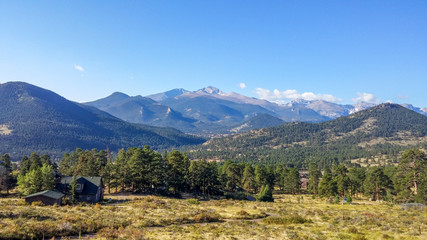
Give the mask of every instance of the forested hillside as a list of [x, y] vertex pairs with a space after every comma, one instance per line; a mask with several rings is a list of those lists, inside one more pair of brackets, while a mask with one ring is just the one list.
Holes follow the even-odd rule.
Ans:
[[124, 147], [141, 147], [145, 145], [150, 145], [157, 149], [181, 146], [188, 144], [201, 144], [204, 139], [187, 135], [175, 129], [155, 127], [139, 124], [128, 123], [92, 107], [85, 106], [68, 100], [50, 91], [23, 82], [11, 82], [0, 85], [0, 154], [9, 153], [13, 159], [19, 158], [23, 155], [27, 155], [34, 151], [53, 156], [59, 156], [78, 147], [91, 149], [96, 148], [102, 149], [109, 148], [112, 152]]
[[247, 162], [278, 163], [294, 164], [300, 166], [305, 162], [314, 161], [326, 166], [359, 158], [368, 158], [379, 155], [388, 155], [392, 160], [396, 160], [400, 151], [415, 146], [427, 146], [427, 117], [407, 109], [399, 105], [386, 103], [379, 105], [370, 109], [358, 112], [352, 115], [317, 124], [297, 122], [285, 124], [281, 126], [252, 131], [229, 137], [212, 139], [201, 146], [188, 149], [191, 157], [220, 160], [231, 159]]

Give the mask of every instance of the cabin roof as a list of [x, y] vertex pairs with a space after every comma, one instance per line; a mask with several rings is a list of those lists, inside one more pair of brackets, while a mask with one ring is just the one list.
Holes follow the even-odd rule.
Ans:
[[46, 191], [39, 192], [29, 195], [28, 194], [25, 198], [33, 197], [38, 196], [43, 196], [48, 197], [54, 199], [60, 199], [66, 195], [64, 194], [56, 191], [48, 190], [44, 190]]

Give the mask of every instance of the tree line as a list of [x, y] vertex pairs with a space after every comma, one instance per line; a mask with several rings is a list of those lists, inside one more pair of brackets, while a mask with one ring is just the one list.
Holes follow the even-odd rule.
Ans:
[[396, 166], [379, 166], [366, 168], [360, 167], [349, 167], [343, 164], [335, 165], [331, 168], [326, 167], [321, 169], [317, 163], [311, 162], [306, 166], [307, 189], [301, 189], [302, 172], [296, 167], [283, 165], [267, 166], [260, 164], [239, 163], [228, 160], [222, 163], [202, 160], [190, 160], [187, 155], [176, 150], [169, 152], [158, 153], [146, 146], [142, 148], [121, 149], [115, 158], [107, 151], [94, 149], [90, 150], [77, 149], [70, 153], [65, 154], [58, 165], [52, 163], [47, 155], [39, 156], [35, 153], [23, 157], [18, 168], [11, 163], [7, 153], [1, 157], [0, 172], [0, 187], [8, 193], [17, 184], [19, 193], [25, 195], [40, 191], [54, 188], [55, 182], [55, 172], [68, 176], [102, 176], [108, 192], [128, 191], [171, 195], [178, 196], [183, 192], [191, 192], [203, 195], [219, 195], [223, 194], [236, 198], [245, 198], [251, 194], [256, 194], [259, 200], [272, 201], [272, 190], [283, 193], [296, 194], [307, 192], [323, 197], [349, 198], [362, 195], [368, 196], [374, 200], [382, 200], [400, 202], [418, 202], [425, 203], [427, 195], [427, 156], [423, 151], [416, 149], [407, 150], [401, 156], [400, 163]]

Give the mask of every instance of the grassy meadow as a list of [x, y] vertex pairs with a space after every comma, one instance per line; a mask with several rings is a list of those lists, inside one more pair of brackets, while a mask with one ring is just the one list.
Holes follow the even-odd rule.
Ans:
[[230, 200], [221, 200], [199, 201], [195, 199], [174, 199], [154, 196], [122, 195], [107, 195], [105, 199], [112, 198], [111, 202], [99, 204], [82, 204], [71, 206], [41, 206], [26, 204], [23, 199], [11, 198], [0, 198], [0, 239], [50, 239], [54, 237], [64, 239], [209, 239], [427, 239], [427, 208], [402, 210], [401, 206], [356, 199], [352, 205], [332, 204], [321, 198], [313, 199], [311, 195], [275, 195], [274, 203]]

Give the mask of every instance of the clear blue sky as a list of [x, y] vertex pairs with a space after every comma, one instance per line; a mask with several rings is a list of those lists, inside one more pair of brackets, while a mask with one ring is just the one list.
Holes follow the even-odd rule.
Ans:
[[133, 95], [146, 95], [177, 88], [196, 90], [212, 84], [225, 92], [234, 91], [245, 95], [281, 101], [287, 101], [297, 97], [330, 99], [342, 103], [352, 103], [359, 100], [405, 102], [421, 107], [427, 107], [427, 1], [228, 1], [176, 1], [20, 1], [0, 1], [0, 82], [15, 81], [25, 81], [54, 91], [71, 100], [82, 102], [97, 99], [118, 91]]

